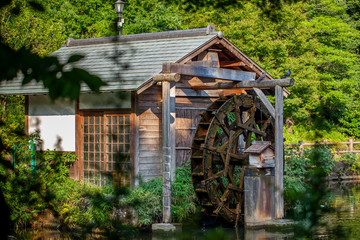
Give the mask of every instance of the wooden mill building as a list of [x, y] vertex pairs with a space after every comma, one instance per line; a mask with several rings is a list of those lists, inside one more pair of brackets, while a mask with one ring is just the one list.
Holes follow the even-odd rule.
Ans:
[[[26, 96], [26, 133], [38, 131], [43, 141], [40, 146], [43, 150], [52, 149], [75, 152], [80, 157], [71, 170], [72, 177], [76, 179], [85, 179], [102, 185], [109, 174], [115, 171], [119, 172], [123, 184], [137, 185], [139, 181], [145, 181], [162, 175], [162, 150], [163, 144], [162, 121], [163, 83], [157, 80], [165, 80], [170, 77], [155, 75], [161, 73], [178, 73], [181, 77], [173, 75], [169, 87], [169, 106], [170, 116], [169, 125], [171, 170], [173, 174], [176, 166], [181, 166], [189, 159], [194, 135], [202, 114], [215, 100], [230, 94], [238, 95], [252, 89], [253, 85], [231, 88], [241, 81], [248, 82], [257, 78], [265, 71], [224, 37], [221, 32], [216, 32], [214, 26], [209, 25], [208, 28], [128, 35], [117, 37], [109, 37], [73, 40], [69, 38], [66, 44], [52, 54], [65, 62], [71, 55], [78, 54], [86, 56], [75, 67], [80, 67], [101, 78], [108, 85], [101, 88], [101, 94], [93, 94], [86, 86], [82, 86], [80, 98], [75, 102], [68, 102], [61, 100], [52, 103], [47, 96], [47, 89], [34, 82], [21, 87], [21, 79], [1, 83], [0, 94], [22, 94]], [[268, 94], [275, 92], [269, 87], [263, 87], [263, 93]], [[273, 78], [267, 74], [265, 80]]]

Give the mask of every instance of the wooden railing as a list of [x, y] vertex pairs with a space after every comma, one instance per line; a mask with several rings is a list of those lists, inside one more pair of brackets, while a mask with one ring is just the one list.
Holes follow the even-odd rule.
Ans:
[[322, 142], [311, 143], [307, 143], [300, 141], [297, 143], [284, 144], [284, 147], [287, 148], [294, 147], [298, 147], [300, 151], [301, 150], [305, 148], [310, 148], [316, 146], [323, 145], [327, 145], [332, 148], [335, 153], [335, 154], [354, 153], [360, 153], [360, 142], [357, 142], [350, 138], [348, 142], [328, 142], [327, 140], [323, 140]]

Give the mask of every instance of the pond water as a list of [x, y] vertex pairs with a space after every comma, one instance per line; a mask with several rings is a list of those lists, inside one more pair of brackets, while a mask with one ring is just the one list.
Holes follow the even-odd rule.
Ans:
[[[89, 235], [73, 234], [47, 230], [40, 232], [25, 233], [21, 238], [28, 239], [118, 239], [159, 240], [161, 239], [178, 240], [193, 239], [191, 240], [232, 239], [242, 239], [246, 240], [259, 239], [272, 239], [276, 240], [298, 238], [291, 230], [283, 231], [271, 231], [262, 229], [256, 230], [249, 230], [219, 227], [211, 228], [202, 228], [199, 224], [199, 220], [194, 220], [183, 225], [182, 231], [174, 234], [168, 235], [146, 232], [140, 232], [126, 231], [120, 235], [103, 235], [95, 234]], [[334, 210], [321, 218], [324, 224], [317, 229], [314, 239], [360, 239], [360, 182], [343, 182], [339, 183], [330, 183], [331, 192], [330, 203]]]

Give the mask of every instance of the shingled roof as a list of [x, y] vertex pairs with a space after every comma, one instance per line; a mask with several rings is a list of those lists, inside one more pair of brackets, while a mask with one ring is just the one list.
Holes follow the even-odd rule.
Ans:
[[[57, 56], [61, 62], [67, 61], [70, 56], [76, 54], [80, 54], [86, 56], [75, 65], [91, 73], [100, 77], [104, 81], [109, 85], [101, 87], [101, 91], [115, 91], [128, 90], [132, 91], [136, 90], [151, 79], [154, 74], [161, 72], [163, 62], [179, 62], [187, 56], [217, 37], [214, 26], [209, 25], [207, 28], [153, 33], [126, 35], [119, 37], [112, 37], [85, 39], [73, 40], [75, 39], [69, 39], [66, 44], [50, 55]], [[0, 94], [32, 94], [47, 93], [47, 89], [44, 89], [41, 83], [32, 82], [24, 86], [21, 86], [21, 77], [10, 81], [5, 81], [0, 84]], [[80, 91], [86, 92], [90, 90], [84, 85]]]

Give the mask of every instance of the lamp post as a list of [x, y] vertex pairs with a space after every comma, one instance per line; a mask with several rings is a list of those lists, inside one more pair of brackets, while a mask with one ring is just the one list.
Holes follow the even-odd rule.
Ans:
[[125, 2], [121, 1], [122, 0], [117, 0], [114, 5], [115, 5], [115, 8], [118, 15], [118, 21], [117, 25], [119, 29], [119, 36], [121, 36], [121, 29], [124, 22], [124, 19], [121, 18], [121, 14], [122, 14], [124, 8]]

